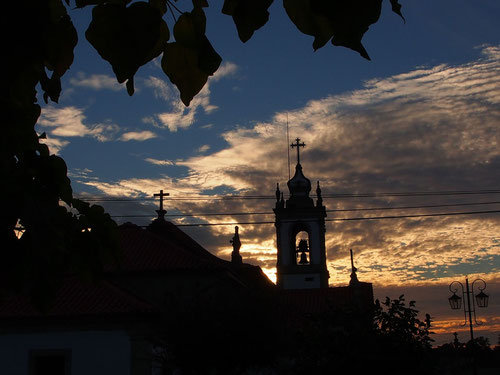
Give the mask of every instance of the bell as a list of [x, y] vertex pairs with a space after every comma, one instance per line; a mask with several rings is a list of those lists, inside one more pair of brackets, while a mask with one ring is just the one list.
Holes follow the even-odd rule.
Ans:
[[302, 238], [299, 242], [298, 248], [298, 252], [307, 252], [308, 250], [308, 245], [307, 240], [303, 239]]
[[304, 252], [302, 252], [300, 258], [299, 264], [301, 265], [308, 264], [309, 262], [307, 258], [307, 254]]

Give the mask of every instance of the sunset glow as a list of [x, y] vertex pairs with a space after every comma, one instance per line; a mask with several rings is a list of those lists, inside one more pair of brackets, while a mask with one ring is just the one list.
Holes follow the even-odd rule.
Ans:
[[[229, 260], [234, 226], [239, 225], [243, 261], [259, 266], [274, 283], [276, 279], [276, 230], [274, 224], [274, 193], [278, 182], [286, 200], [289, 193], [286, 184], [297, 160], [293, 151], [288, 159], [289, 140], [299, 136], [306, 146], [300, 153], [304, 174], [314, 185], [319, 180], [327, 211], [326, 234], [327, 262], [331, 286], [348, 285], [351, 269], [349, 252], [352, 248], [359, 280], [373, 283], [376, 298], [396, 298], [401, 294], [417, 301], [419, 311], [433, 315], [436, 344], [452, 341], [455, 330], [466, 342], [468, 329], [459, 325], [462, 312], [450, 310], [448, 285], [455, 280], [481, 278], [486, 281], [491, 305], [477, 314], [484, 323], [476, 329], [495, 345], [500, 329], [500, 46], [497, 27], [498, 6], [461, 5], [462, 22], [446, 19], [427, 4], [408, 4], [407, 25], [391, 18], [376, 26], [385, 41], [374, 32], [372, 62], [363, 61], [351, 51], [333, 49], [311, 52], [309, 38], [287, 45], [294, 30], [276, 28], [285, 22], [276, 15], [274, 23], [243, 47], [214, 24], [208, 31], [218, 37], [226, 60], [189, 107], [183, 105], [174, 86], [161, 73], [158, 60], [144, 67], [136, 77], [136, 93], [130, 99], [122, 86], [118, 85], [109, 67], [95, 63], [96, 55], [84, 44], [78, 52], [93, 64], [90, 72], [85, 64], [75, 65], [66, 80], [59, 105], [44, 105], [36, 130], [47, 133], [46, 143], [66, 160], [75, 195], [104, 206], [118, 223], [150, 224], [158, 207], [151, 197], [162, 189], [171, 194], [165, 201], [167, 220], [184, 226], [180, 228], [214, 254]], [[442, 10], [454, 3], [447, 1], [437, 6]]]

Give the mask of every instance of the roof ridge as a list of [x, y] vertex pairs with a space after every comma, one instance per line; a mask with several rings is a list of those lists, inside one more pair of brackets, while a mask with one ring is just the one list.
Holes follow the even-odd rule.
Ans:
[[[126, 257], [129, 256], [135, 257], [137, 261], [141, 262], [143, 269], [157, 270], [171, 268], [175, 269], [198, 268], [227, 268], [220, 262], [215, 262], [186, 249], [180, 244], [175, 241], [153, 231], [144, 229], [136, 225], [128, 225], [126, 226], [118, 226], [121, 233], [122, 248], [124, 251], [124, 258], [122, 264], [132, 259]], [[143, 254], [147, 257], [136, 258], [140, 253], [140, 249], [136, 252], [126, 251], [129, 246], [142, 246]], [[138, 264], [134, 263], [127, 268], [133, 268]]]
[[[224, 261], [216, 256], [206, 249], [200, 244], [190, 236], [180, 229], [173, 223], [164, 219], [163, 221], [158, 224], [150, 224], [146, 230], [150, 233], [152, 233], [170, 242], [176, 244], [172, 240], [165, 236], [165, 235], [169, 233], [161, 233], [156, 230], [156, 228], [160, 228], [160, 226], [167, 226], [169, 230], [173, 230], [170, 234], [176, 235], [178, 240], [181, 240], [186, 245], [190, 245], [195, 247], [195, 251], [200, 253], [195, 255], [200, 255], [207, 258], [208, 260], [218, 262]], [[153, 223], [157, 223], [156, 221]]]

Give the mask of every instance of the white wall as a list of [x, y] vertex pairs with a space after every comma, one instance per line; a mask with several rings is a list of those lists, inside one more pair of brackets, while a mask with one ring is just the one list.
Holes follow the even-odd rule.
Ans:
[[28, 375], [29, 355], [30, 350], [47, 349], [71, 349], [71, 375], [130, 375], [130, 339], [125, 331], [76, 331], [72, 332], [54, 332], [0, 335], [0, 375]]
[[[285, 289], [300, 289], [319, 288], [321, 287], [320, 280], [320, 275], [317, 273], [313, 273], [309, 274], [288, 274], [282, 275], [283, 279], [283, 284]], [[306, 279], [312, 279], [313, 280], [306, 281]]]

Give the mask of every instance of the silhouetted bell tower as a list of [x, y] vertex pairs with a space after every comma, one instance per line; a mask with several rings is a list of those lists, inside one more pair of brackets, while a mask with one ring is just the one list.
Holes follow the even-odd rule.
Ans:
[[322, 201], [320, 185], [318, 180], [316, 192], [317, 196], [316, 205], [309, 195], [311, 184], [310, 180], [304, 176], [300, 162], [300, 147], [305, 147], [305, 143], [301, 143], [298, 137], [291, 147], [297, 147], [297, 164], [295, 170], [295, 174], [287, 183], [290, 194], [289, 199], [285, 202], [278, 183], [276, 191], [275, 223], [277, 234], [277, 284], [279, 288], [287, 289], [327, 288], [329, 276], [326, 264], [325, 233], [325, 223], [326, 211]]

